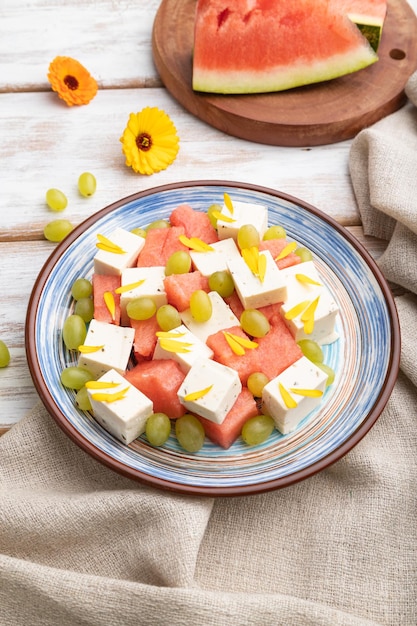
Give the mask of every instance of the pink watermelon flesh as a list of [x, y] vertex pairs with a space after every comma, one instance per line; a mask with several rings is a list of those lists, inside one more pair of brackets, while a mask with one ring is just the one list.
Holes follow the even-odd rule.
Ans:
[[168, 359], [166, 360], [154, 360], [141, 362], [125, 373], [125, 378], [145, 395], [152, 400], [154, 412], [162, 412], [168, 415], [172, 419], [178, 418], [186, 412], [185, 409], [178, 399], [177, 392], [185, 377], [185, 375], [175, 361]]
[[[118, 325], [120, 325], [121, 310], [120, 309], [120, 295], [116, 294], [115, 291], [121, 285], [121, 277], [114, 275], [105, 275], [93, 274], [92, 281], [93, 290], [94, 318], [98, 321]], [[105, 302], [104, 297], [104, 292], [109, 292], [113, 295], [115, 306], [114, 320]]]
[[198, 0], [195, 17], [192, 86], [195, 91], [223, 93], [254, 93], [279, 91], [328, 80], [354, 72], [366, 67], [377, 61], [378, 57], [365, 38], [347, 16], [338, 12], [337, 7], [327, 0], [222, 0]]
[[202, 289], [209, 292], [208, 279], [201, 274], [198, 270], [184, 274], [175, 274], [168, 276], [164, 279], [164, 285], [168, 302], [181, 312], [188, 308], [189, 306], [191, 296], [194, 291]]
[[195, 210], [187, 204], [182, 204], [172, 211], [170, 218], [170, 223], [174, 226], [182, 226], [184, 229], [187, 237], [196, 237], [209, 244], [218, 241], [218, 237], [217, 232], [211, 224], [207, 214], [203, 212]]
[[179, 236], [185, 234], [184, 227], [168, 228], [161, 228], [149, 230], [146, 235], [145, 244], [138, 257], [137, 264], [138, 267], [164, 266], [172, 253], [178, 250], [189, 250], [186, 246], [179, 241]]
[[240, 435], [243, 425], [250, 417], [253, 417], [259, 413], [256, 403], [250, 391], [244, 386], [232, 408], [228, 413], [222, 424], [217, 424], [202, 417], [197, 416], [204, 428], [206, 436], [213, 442], [219, 445], [224, 449], [228, 449]]

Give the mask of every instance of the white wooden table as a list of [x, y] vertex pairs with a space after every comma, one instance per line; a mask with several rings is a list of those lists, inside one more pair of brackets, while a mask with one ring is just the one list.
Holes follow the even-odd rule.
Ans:
[[[44, 197], [48, 188], [57, 187], [67, 195], [69, 202], [64, 217], [76, 224], [112, 202], [140, 190], [172, 182], [200, 179], [224, 179], [247, 182], [271, 187], [303, 199], [334, 218], [354, 233], [376, 258], [383, 249], [385, 243], [364, 237], [348, 171], [349, 141], [315, 148], [282, 148], [252, 143], [225, 135], [187, 113], [163, 87], [153, 63], [151, 45], [152, 27], [159, 0], [84, 0], [76, 3], [63, 0], [0, 0], [0, 160], [2, 172], [0, 188], [0, 264], [1, 269], [0, 338], [8, 344], [11, 354], [10, 366], [0, 369], [0, 434], [21, 419], [38, 399], [27, 367], [24, 342], [24, 326], [29, 295], [38, 273], [54, 246], [43, 238], [43, 226], [58, 215], [47, 210]], [[125, 166], [119, 140], [131, 112], [136, 112], [148, 105], [163, 108], [175, 123], [180, 139], [180, 152], [175, 162], [165, 171], [150, 177], [138, 175]], [[46, 77], [50, 61], [57, 55], [70, 56], [80, 61], [99, 82], [99, 93], [89, 105], [68, 108], [51, 90]], [[93, 197], [84, 200], [77, 192], [77, 178], [84, 171], [91, 171], [97, 177], [98, 189]], [[417, 0], [408, 2], [417, 11]]]

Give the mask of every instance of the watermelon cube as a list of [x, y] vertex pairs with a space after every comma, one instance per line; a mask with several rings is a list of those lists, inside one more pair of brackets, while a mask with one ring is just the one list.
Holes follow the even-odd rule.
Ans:
[[[114, 291], [121, 285], [121, 275], [102, 275], [94, 273], [92, 278], [94, 313], [94, 318], [98, 321], [105, 322], [111, 324], [120, 325], [121, 312], [120, 305], [120, 295]], [[114, 303], [114, 310], [113, 315], [110, 309], [106, 304], [104, 295], [106, 292], [110, 293]]]
[[207, 214], [196, 210], [186, 204], [182, 204], [172, 211], [170, 218], [171, 225], [176, 226], [182, 226], [184, 229], [187, 237], [196, 237], [209, 244], [219, 241], [218, 240], [217, 230], [212, 226]]
[[244, 386], [233, 406], [230, 410], [221, 424], [216, 423], [203, 417], [197, 416], [203, 426], [206, 436], [214, 443], [220, 445], [223, 449], [228, 449], [240, 435], [244, 423], [250, 418], [259, 413], [256, 403], [250, 391]]
[[125, 374], [125, 378], [138, 389], [153, 401], [154, 412], [161, 412], [167, 414], [169, 418], [174, 419], [180, 417], [186, 412], [185, 408], [178, 399], [177, 392], [185, 377], [179, 366], [175, 361], [166, 359], [167, 360], [153, 360], [140, 362]]

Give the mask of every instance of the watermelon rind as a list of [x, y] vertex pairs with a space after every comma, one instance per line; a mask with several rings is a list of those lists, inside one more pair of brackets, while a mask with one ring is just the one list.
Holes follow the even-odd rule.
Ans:
[[277, 66], [267, 71], [256, 72], [248, 71], [232, 71], [221, 75], [216, 71], [200, 69], [193, 74], [193, 87], [194, 91], [228, 94], [247, 94], [277, 92], [291, 89], [297, 87], [331, 80], [358, 71], [367, 67], [379, 59], [370, 46], [366, 45], [349, 54], [335, 55], [329, 60], [316, 62], [307, 66], [301, 62], [293, 64], [289, 67]]
[[366, 16], [357, 14], [348, 14], [349, 19], [358, 27], [362, 34], [368, 41], [371, 46], [376, 53], [377, 51], [381, 40], [383, 24], [383, 20], [376, 20], [370, 16]]

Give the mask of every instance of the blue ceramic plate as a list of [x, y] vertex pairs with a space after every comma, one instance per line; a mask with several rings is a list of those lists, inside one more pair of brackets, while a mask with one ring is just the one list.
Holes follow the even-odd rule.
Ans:
[[[349, 232], [315, 208], [300, 200], [274, 190], [240, 183], [217, 181], [193, 181], [149, 189], [126, 198], [103, 209], [78, 226], [55, 250], [43, 267], [32, 292], [27, 314], [26, 333], [27, 357], [33, 381], [47, 410], [69, 437], [96, 459], [124, 475], [164, 489], [200, 495], [220, 496], [253, 494], [287, 486], [312, 475], [339, 459], [361, 440], [376, 421], [389, 397], [398, 374], [400, 345], [399, 326], [392, 295], [375, 262]], [[283, 437], [277, 430], [263, 445], [249, 448], [240, 439], [227, 451], [207, 441], [197, 454], [188, 454], [179, 447], [173, 435], [162, 448], [152, 448], [143, 436], [127, 447], [103, 430], [89, 413], [79, 411], [74, 405], [74, 393], [60, 386], [60, 374], [65, 366], [75, 364], [74, 357], [64, 348], [60, 333], [65, 319], [72, 311], [71, 286], [78, 277], [91, 277], [97, 232], [108, 236], [118, 226], [128, 230], [168, 216], [182, 202], [204, 211], [213, 203], [221, 203], [225, 191], [235, 200], [263, 204], [268, 207], [270, 224], [280, 224], [286, 229], [287, 237], [310, 249], [323, 280], [335, 297], [341, 311], [337, 327], [340, 339], [324, 349], [325, 362], [337, 372], [334, 384], [328, 388], [319, 407], [302, 422], [294, 433]]]

